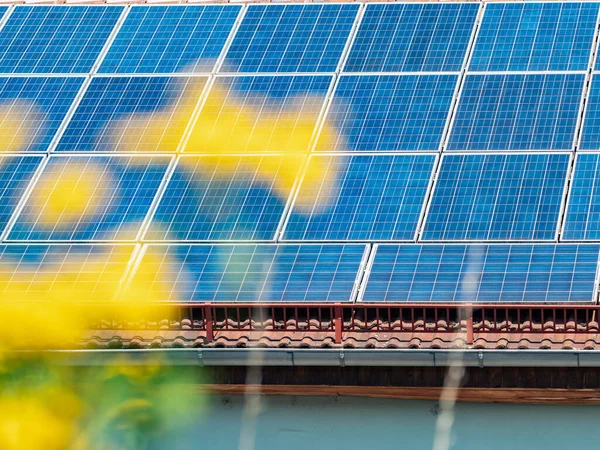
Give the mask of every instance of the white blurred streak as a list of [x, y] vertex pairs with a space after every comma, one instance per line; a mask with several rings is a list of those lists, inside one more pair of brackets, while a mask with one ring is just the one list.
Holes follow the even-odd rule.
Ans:
[[451, 448], [451, 433], [454, 420], [454, 410], [458, 392], [460, 386], [464, 375], [464, 369], [462, 355], [460, 353], [451, 355], [451, 359], [444, 383], [444, 388], [440, 397], [440, 413], [437, 419], [434, 439], [433, 450], [447, 450]]
[[262, 383], [262, 352], [258, 352], [250, 356], [251, 362], [247, 370], [246, 383], [244, 397], [244, 407], [242, 413], [242, 420], [238, 450], [254, 450], [256, 437], [256, 432], [258, 417], [261, 411], [261, 390], [260, 386]]
[[[262, 367], [264, 364], [264, 358], [261, 351], [254, 352], [250, 351], [248, 354], [248, 361], [246, 378], [245, 382], [244, 403], [238, 450], [254, 450], [256, 441], [256, 433], [258, 417], [262, 409], [262, 403], [261, 399], [262, 391], [261, 387], [262, 383]], [[256, 297], [260, 302], [264, 292], [268, 292], [269, 276], [272, 272], [271, 270], [273, 262], [269, 261], [263, 261], [260, 269], [260, 273], [266, 273], [264, 282], [255, 284]], [[255, 317], [248, 318], [253, 322], [259, 321], [263, 318]]]
[[[451, 437], [455, 416], [455, 408], [458, 394], [465, 372], [463, 355], [461, 351], [449, 353], [449, 363], [440, 400], [440, 412], [437, 419], [433, 445], [433, 450], [449, 450], [451, 446]], [[467, 270], [461, 285], [461, 300], [470, 304], [466, 309], [466, 318], [472, 315], [471, 301], [475, 301], [480, 282], [483, 265], [483, 250], [481, 246], [469, 246], [467, 258]], [[467, 342], [466, 329], [459, 334], [458, 339]], [[459, 320], [464, 319], [459, 316]]]

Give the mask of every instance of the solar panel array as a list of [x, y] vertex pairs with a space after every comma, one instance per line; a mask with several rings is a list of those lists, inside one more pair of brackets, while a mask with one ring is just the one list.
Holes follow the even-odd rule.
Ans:
[[0, 6], [0, 297], [49, 298], [51, 287], [68, 279], [85, 283], [76, 293], [84, 300], [106, 300], [105, 280], [143, 283], [157, 300], [169, 302], [551, 302], [598, 302], [600, 244], [600, 60], [598, 53], [600, 2], [550, 2], [466, 3], [425, 3], [177, 5]]

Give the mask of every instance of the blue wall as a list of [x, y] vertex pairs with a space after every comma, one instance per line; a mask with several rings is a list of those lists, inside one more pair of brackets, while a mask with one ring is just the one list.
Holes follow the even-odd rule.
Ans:
[[[409, 401], [332, 397], [285, 397], [263, 396], [257, 422], [255, 450], [272, 449], [298, 450], [351, 449], [369, 450], [404, 449], [417, 450], [432, 449], [434, 429], [439, 407], [435, 401]], [[600, 436], [600, 406], [551, 406], [460, 403], [457, 407], [453, 433], [453, 449], [470, 450], [505, 450], [518, 448], [567, 450], [582, 446], [597, 448]], [[221, 450], [238, 449], [244, 398], [236, 396], [215, 397], [209, 399], [202, 416], [196, 421], [194, 429], [189, 429], [155, 445], [155, 449], [216, 449]]]

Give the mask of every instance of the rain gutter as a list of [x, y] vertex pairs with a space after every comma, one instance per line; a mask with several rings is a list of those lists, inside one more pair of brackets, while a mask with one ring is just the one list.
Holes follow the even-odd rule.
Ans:
[[126, 349], [55, 351], [47, 352], [59, 363], [72, 366], [106, 366], [119, 364], [138, 365], [146, 364], [158, 357], [165, 364], [176, 366], [256, 366], [287, 367], [310, 366], [341, 367], [379, 366], [384, 367], [447, 367], [452, 364], [459, 363], [466, 367], [600, 367], [600, 351], [590, 350], [431, 350], [409, 349], [258, 349], [209, 348], [211, 349], [154, 349], [134, 350]]

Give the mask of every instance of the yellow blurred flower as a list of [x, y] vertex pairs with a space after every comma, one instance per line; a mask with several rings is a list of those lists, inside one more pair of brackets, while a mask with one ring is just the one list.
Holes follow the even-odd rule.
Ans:
[[31, 131], [27, 126], [39, 121], [37, 109], [33, 104], [23, 101], [13, 101], [0, 104], [0, 141], [2, 144], [0, 147], [0, 152], [14, 152], [23, 150], [30, 142], [32, 138]]
[[[298, 107], [280, 111], [276, 108], [270, 106], [266, 99], [260, 102], [267, 105], [260, 109], [242, 105], [235, 97], [220, 89], [216, 84], [211, 91], [192, 130], [190, 137], [185, 148], [185, 152], [216, 154], [245, 152], [249, 153], [271, 152], [284, 153], [308, 153], [319, 114], [319, 111], [302, 111], [302, 102], [290, 102]], [[310, 103], [310, 96], [306, 96], [305, 103]]]
[[[121, 120], [116, 126], [119, 130], [116, 135], [127, 134], [128, 138], [119, 142], [116, 148], [121, 151], [142, 151], [149, 148], [161, 152], [175, 152], [188, 127], [192, 127], [182, 149], [185, 154], [220, 155], [220, 159], [204, 159], [207, 174], [228, 176], [239, 164], [239, 158], [230, 155], [242, 153], [255, 157], [245, 157], [244, 163], [256, 170], [257, 182], [272, 182], [272, 175], [280, 163], [279, 158], [262, 158], [266, 152], [285, 156], [286, 170], [280, 170], [274, 184], [274, 194], [286, 200], [306, 165], [313, 141], [320, 112], [317, 108], [304, 109], [302, 105], [321, 104], [323, 99], [313, 99], [309, 94], [289, 103], [293, 105], [281, 112], [275, 105], [253, 93], [256, 102], [265, 105], [260, 109], [243, 105], [241, 101], [215, 84], [194, 123], [194, 107], [177, 108], [173, 105], [149, 114], [135, 114]], [[336, 180], [333, 174], [329, 173], [320, 160], [315, 160], [308, 168], [304, 182], [312, 193], [315, 187], [334, 189]], [[321, 135], [328, 137], [319, 141], [324, 146], [335, 139], [335, 130], [326, 122], [322, 127]], [[185, 164], [192, 160], [183, 158], [179, 164]], [[165, 139], [163, 130], [168, 130], [169, 139]], [[302, 203], [305, 199], [301, 199], [300, 207], [309, 206]], [[215, 171], [216, 163], [221, 170]]]
[[77, 421], [81, 412], [81, 401], [71, 391], [58, 387], [47, 386], [41, 389], [26, 389], [26, 392], [20, 392], [15, 395], [0, 395], [0, 447], [4, 450], [60, 450], [69, 448], [77, 432]]
[[[148, 256], [137, 269], [135, 278], [130, 281], [125, 280], [131, 252], [123, 251], [107, 251], [88, 254], [74, 253], [52, 255], [47, 263], [29, 263], [5, 261], [0, 261], [0, 350], [61, 348], [75, 345], [86, 326], [102, 317], [108, 317], [123, 321], [150, 319], [157, 317], [164, 319], [170, 316], [170, 306], [159, 302], [162, 290], [156, 290], [156, 286], [173, 290], [176, 283], [165, 270], [167, 261], [158, 261]], [[29, 325], [36, 327], [34, 333]], [[85, 302], [94, 302], [87, 307]], [[122, 246], [132, 250], [133, 246]]]
[[204, 88], [205, 82], [204, 78], [188, 80], [187, 84], [179, 86], [180, 92], [179, 98], [184, 99], [179, 103], [185, 106], [179, 106], [172, 104], [148, 113], [134, 113], [123, 117], [111, 126], [111, 131], [107, 134], [114, 137], [113, 143], [115, 151], [126, 152], [166, 152], [171, 153], [176, 151], [190, 120], [193, 115], [198, 98], [197, 98]]
[[33, 191], [29, 202], [32, 207], [39, 215], [38, 223], [51, 228], [71, 225], [78, 222], [84, 217], [93, 215], [107, 205], [109, 199], [102, 191], [109, 189], [111, 182], [109, 176], [103, 168], [92, 163], [82, 164], [70, 158], [64, 160], [57, 164], [47, 167]]

